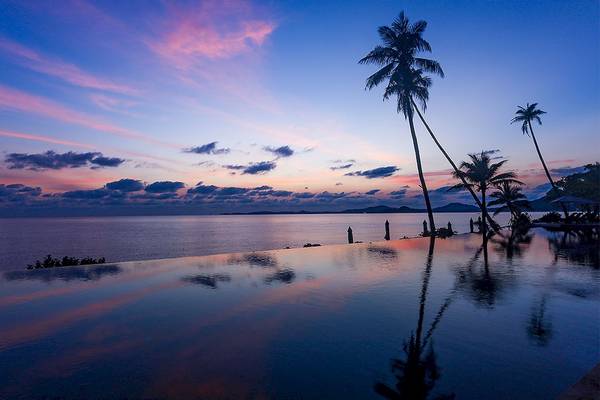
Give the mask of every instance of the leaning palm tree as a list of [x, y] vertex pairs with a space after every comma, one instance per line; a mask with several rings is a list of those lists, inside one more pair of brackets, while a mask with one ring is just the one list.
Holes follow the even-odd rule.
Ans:
[[402, 113], [408, 121], [411, 133], [420, 183], [423, 193], [428, 215], [431, 231], [435, 234], [435, 225], [428, 192], [422, 169], [419, 147], [413, 123], [414, 110], [417, 106], [415, 99], [425, 110], [428, 97], [428, 89], [431, 84], [431, 79], [424, 74], [431, 73], [443, 76], [443, 70], [437, 61], [417, 56], [421, 52], [431, 52], [431, 46], [422, 36], [428, 24], [422, 20], [411, 24], [402, 11], [391, 25], [379, 27], [378, 32], [383, 44], [376, 47], [358, 62], [362, 64], [374, 64], [382, 67], [366, 80], [366, 89], [372, 89], [387, 81], [387, 85], [384, 95], [384, 100], [397, 95], [397, 111]]
[[495, 215], [503, 211], [509, 211], [514, 219], [515, 218], [526, 209], [531, 209], [530, 204], [525, 195], [521, 191], [521, 187], [513, 183], [506, 181], [497, 186], [497, 191], [494, 192], [489, 196], [495, 198], [487, 204], [488, 206], [501, 205], [501, 207], [497, 208], [493, 215]]
[[485, 222], [485, 216], [487, 212], [486, 194], [488, 189], [497, 186], [501, 185], [505, 182], [523, 184], [516, 179], [516, 175], [512, 172], [500, 172], [500, 170], [507, 160], [503, 160], [493, 164], [489, 152], [482, 151], [480, 154], [469, 154], [470, 162], [465, 161], [461, 163], [460, 168], [453, 175], [463, 181], [452, 188], [464, 188], [468, 186], [481, 193], [481, 209], [483, 222], [482, 227], [483, 238], [487, 238], [487, 225]]
[[[541, 162], [546, 175], [554, 191], [558, 192], [557, 186], [552, 178], [541, 152], [532, 127], [532, 121], [536, 121], [540, 126], [542, 123], [540, 116], [547, 113], [537, 107], [538, 103], [533, 103], [531, 104], [527, 103], [525, 107], [519, 106], [515, 113], [515, 117], [511, 120], [511, 123], [521, 123], [521, 129], [523, 134], [526, 134], [532, 138], [536, 151]], [[568, 216], [568, 211], [565, 205], [562, 202], [561, 205], [566, 217]]]
[[[423, 115], [417, 107], [414, 107], [421, 121], [427, 130], [434, 142], [442, 153], [453, 169], [456, 177], [456, 173], [458, 170], [457, 166], [438, 140], [429, 125], [425, 120]], [[474, 191], [459, 175], [459, 177], [464, 185], [464, 187], [468, 190], [478, 207], [481, 209], [482, 205], [478, 197]], [[498, 231], [500, 227], [496, 221], [487, 213], [486, 213], [485, 217], [495, 231]]]

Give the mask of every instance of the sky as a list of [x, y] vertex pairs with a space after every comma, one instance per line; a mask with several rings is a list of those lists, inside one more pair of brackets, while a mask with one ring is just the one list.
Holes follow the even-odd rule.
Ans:
[[[491, 150], [509, 160], [505, 167], [518, 173], [530, 198], [540, 197], [549, 189], [531, 140], [510, 122], [517, 106], [535, 102], [546, 112], [542, 125], [533, 127], [552, 174], [557, 178], [600, 159], [600, 6], [598, 1], [384, 1], [221, 1], [137, 2], [70, 0], [58, 1], [0, 1], [0, 215], [88, 214], [205, 213], [268, 210], [331, 210], [378, 205], [423, 207], [409, 127], [393, 101], [382, 101], [382, 89], [365, 90], [365, 79], [376, 70], [373, 65], [359, 65], [357, 61], [379, 43], [377, 27], [390, 24], [402, 9], [412, 21], [423, 19], [429, 23], [424, 35], [445, 72], [445, 78], [434, 77], [425, 117], [443, 145], [456, 162], [465, 159], [469, 153]], [[449, 166], [420, 123], [415, 121], [426, 179], [435, 207], [454, 201], [470, 203], [469, 194], [446, 191], [453, 182]]]

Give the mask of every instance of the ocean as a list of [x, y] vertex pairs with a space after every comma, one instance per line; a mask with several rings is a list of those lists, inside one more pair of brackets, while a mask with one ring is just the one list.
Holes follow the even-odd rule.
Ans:
[[[348, 226], [352, 227], [355, 241], [375, 241], [384, 239], [384, 222], [389, 219], [392, 239], [415, 236], [422, 232], [422, 222], [428, 217], [422, 213], [410, 214], [325, 214], [303, 215], [239, 215], [177, 216], [89, 217], [65, 218], [28, 218], [0, 219], [0, 270], [19, 270], [49, 254], [55, 257], [71, 256], [78, 257], [105, 257], [108, 262], [114, 262], [218, 254], [223, 253], [302, 247], [306, 243], [337, 244], [346, 243]], [[438, 227], [446, 226], [448, 222], [452, 223], [453, 229], [459, 232], [469, 232], [469, 218], [476, 220], [478, 213], [440, 213], [435, 216]], [[508, 222], [509, 214], [500, 214], [497, 219], [500, 223]]]

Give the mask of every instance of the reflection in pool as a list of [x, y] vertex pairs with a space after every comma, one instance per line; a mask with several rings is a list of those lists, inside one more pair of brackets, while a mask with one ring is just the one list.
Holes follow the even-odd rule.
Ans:
[[82, 268], [4, 273], [0, 281], [0, 398], [255, 398], [524, 399], [556, 397], [599, 362], [600, 280], [597, 238], [536, 230], [518, 234], [505, 233], [491, 237], [484, 247], [481, 235], [462, 235], [443, 240], [421, 239], [127, 263]]

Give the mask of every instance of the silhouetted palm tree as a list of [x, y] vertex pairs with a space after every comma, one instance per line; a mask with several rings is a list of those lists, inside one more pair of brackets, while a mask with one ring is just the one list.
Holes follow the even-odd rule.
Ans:
[[379, 27], [378, 32], [383, 45], [377, 46], [358, 62], [362, 64], [374, 64], [382, 67], [367, 79], [366, 88], [370, 90], [386, 81], [387, 85], [384, 94], [384, 100], [396, 95], [398, 100], [397, 112], [402, 112], [409, 123], [415, 154], [419, 178], [427, 210], [431, 231], [435, 234], [435, 226], [432, 209], [426, 184], [423, 174], [419, 148], [413, 122], [414, 111], [417, 107], [415, 100], [425, 109], [428, 98], [428, 89], [431, 84], [431, 79], [423, 74], [428, 73], [438, 74], [443, 77], [443, 71], [438, 62], [427, 58], [418, 57], [419, 52], [432, 52], [429, 44], [422, 36], [428, 23], [421, 20], [411, 24], [402, 11], [391, 25]]
[[[455, 172], [458, 171], [458, 168], [452, 159], [445, 150], [440, 143], [422, 114], [416, 106], [415, 109], [421, 121], [424, 125], [429, 133], [434, 142], [450, 164]], [[468, 182], [464, 181], [465, 187], [469, 192], [480, 209], [482, 208], [481, 202], [476, 194], [470, 186], [466, 184]], [[487, 220], [495, 231], [499, 230], [499, 225], [493, 219], [490, 215], [486, 213]]]
[[521, 191], [521, 187], [510, 182], [505, 181], [497, 187], [497, 191], [494, 192], [489, 196], [494, 198], [494, 200], [490, 201], [488, 206], [501, 205], [494, 213], [494, 216], [500, 212], [508, 210], [515, 219], [524, 209], [531, 209], [530, 204], [526, 197]]
[[[523, 134], [526, 134], [532, 138], [538, 155], [546, 175], [554, 191], [558, 192], [558, 189], [554, 181], [551, 176], [541, 152], [532, 127], [532, 121], [536, 121], [539, 125], [543, 125], [540, 116], [547, 113], [537, 107], [538, 103], [533, 103], [531, 104], [527, 103], [525, 107], [519, 106], [515, 113], [515, 117], [511, 120], [511, 123], [522, 123], [521, 127]], [[568, 212], [566, 206], [561, 203], [565, 216], [568, 216]]]
[[464, 183], [457, 184], [452, 188], [463, 188], [468, 185], [481, 193], [481, 209], [483, 222], [482, 227], [482, 232], [485, 239], [487, 236], [487, 225], [484, 218], [487, 213], [486, 193], [488, 188], [500, 185], [505, 182], [512, 183], [520, 183], [513, 172], [499, 172], [501, 168], [508, 160], [503, 160], [492, 164], [489, 152], [482, 151], [480, 154], [469, 154], [470, 162], [462, 162], [459, 169], [454, 172], [454, 176], [461, 179]]

